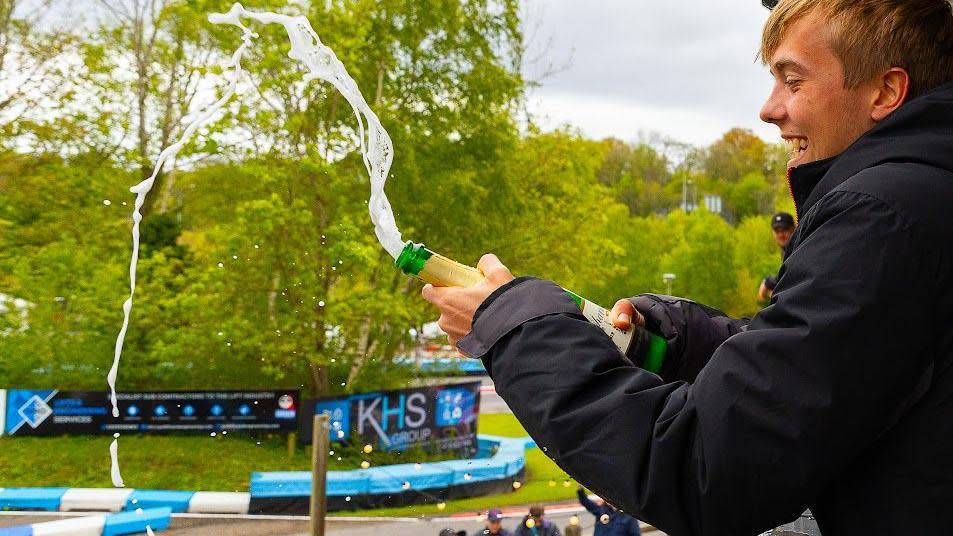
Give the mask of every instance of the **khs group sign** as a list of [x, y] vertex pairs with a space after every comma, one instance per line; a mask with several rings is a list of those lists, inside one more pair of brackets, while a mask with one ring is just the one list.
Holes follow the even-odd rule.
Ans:
[[479, 381], [461, 384], [434, 386], [402, 390], [359, 394], [344, 398], [309, 400], [304, 406], [301, 425], [303, 441], [310, 442], [311, 436], [312, 414], [328, 413], [330, 421], [330, 437], [332, 441], [348, 441], [353, 440], [376, 445], [383, 450], [404, 450], [418, 446], [431, 450], [467, 451], [477, 448], [476, 426], [479, 409]]

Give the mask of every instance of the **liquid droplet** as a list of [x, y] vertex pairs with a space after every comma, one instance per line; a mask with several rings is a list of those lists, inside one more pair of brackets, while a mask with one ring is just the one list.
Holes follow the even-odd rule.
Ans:
[[472, 475], [468, 473], [465, 473], [464, 476], [464, 480], [470, 480], [472, 479]]
[[216, 432], [211, 432], [210, 435], [210, 437], [216, 437]]
[[436, 504], [438, 510], [444, 510], [446, 507], [446, 503], [442, 502]]
[[217, 263], [217, 265], [219, 268], [223, 268], [224, 266], [225, 265], [221, 262]]
[[367, 469], [369, 468], [371, 464], [366, 460], [363, 460], [360, 465], [362, 469]]
[[602, 514], [600, 517], [600, 521], [603, 525], [607, 525], [609, 523], [610, 519], [610, 518], [608, 514]]
[[365, 444], [367, 445], [364, 445], [363, 450], [364, 453], [369, 454], [373, 451], [373, 447], [369, 444]]
[[516, 489], [520, 489], [522, 485], [523, 484], [519, 481], [514, 481], [512, 485], [513, 488]]
[[350, 502], [351, 501], [351, 497], [350, 496], [346, 496], [345, 499], [346, 502]]
[[325, 302], [322, 300], [318, 302], [318, 306], [320, 307], [324, 307], [325, 306]]
[[111, 205], [111, 201], [109, 199], [105, 199], [104, 198], [103, 203], [105, 206], [109, 206]]
[[405, 489], [405, 490], [410, 488], [411, 486], [411, 484], [407, 481], [405, 481], [404, 483], [403, 481], [402, 488]]

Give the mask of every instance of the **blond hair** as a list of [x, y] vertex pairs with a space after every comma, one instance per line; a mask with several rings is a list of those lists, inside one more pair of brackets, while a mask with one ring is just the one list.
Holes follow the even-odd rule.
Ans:
[[792, 25], [816, 10], [828, 23], [826, 39], [844, 67], [845, 87], [854, 88], [891, 68], [901, 67], [910, 75], [911, 83], [909, 98], [913, 98], [931, 89], [953, 80], [953, 3], [949, 0], [782, 0], [773, 10], [764, 28], [759, 56], [764, 63], [769, 62]]

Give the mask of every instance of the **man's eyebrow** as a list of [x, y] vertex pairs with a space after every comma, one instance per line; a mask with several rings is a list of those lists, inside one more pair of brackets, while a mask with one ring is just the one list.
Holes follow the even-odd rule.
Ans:
[[777, 75], [787, 71], [795, 71], [804, 74], [807, 70], [803, 65], [791, 59], [785, 58], [777, 61], [772, 65], [771, 70], [772, 74]]

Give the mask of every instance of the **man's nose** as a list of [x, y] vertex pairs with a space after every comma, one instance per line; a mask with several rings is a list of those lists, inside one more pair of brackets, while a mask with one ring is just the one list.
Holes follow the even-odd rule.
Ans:
[[786, 118], [786, 110], [782, 99], [776, 86], [768, 97], [761, 110], [759, 115], [761, 120], [767, 123], [778, 125]]

